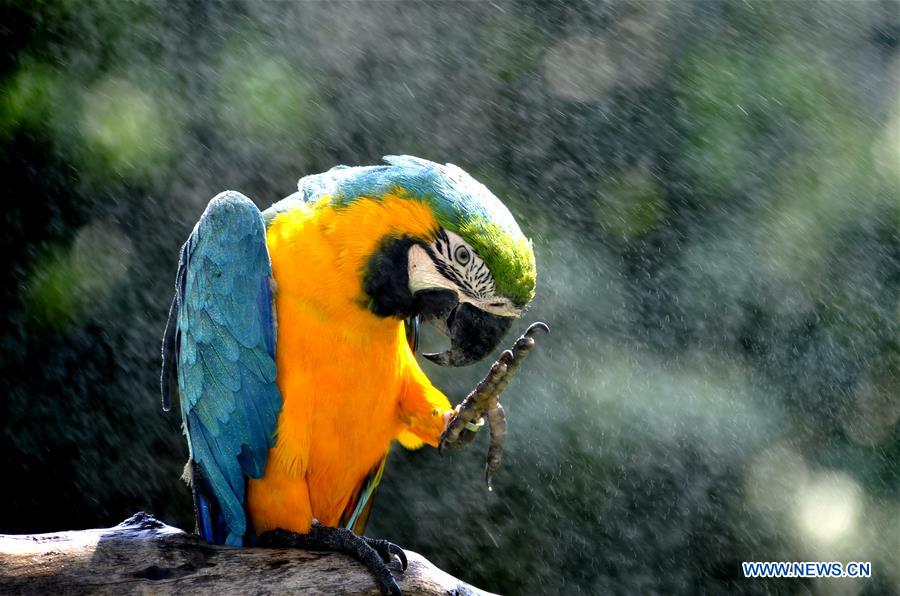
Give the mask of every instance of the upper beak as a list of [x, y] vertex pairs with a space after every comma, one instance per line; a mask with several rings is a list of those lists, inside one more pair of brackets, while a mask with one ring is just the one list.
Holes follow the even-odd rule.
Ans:
[[509, 329], [515, 317], [495, 315], [481, 310], [469, 303], [458, 303], [441, 317], [440, 315], [433, 321], [436, 327], [447, 334], [451, 341], [450, 349], [440, 353], [423, 354], [423, 356], [440, 365], [456, 367], [468, 365], [482, 359], [496, 347]]

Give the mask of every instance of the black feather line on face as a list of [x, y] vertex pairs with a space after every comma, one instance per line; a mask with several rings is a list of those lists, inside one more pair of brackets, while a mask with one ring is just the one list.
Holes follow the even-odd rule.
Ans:
[[[469, 281], [464, 278], [459, 278], [461, 283], [464, 287], [461, 288], [466, 294], [472, 297], [477, 298], [481, 298], [477, 294], [475, 289], [469, 282]], [[465, 290], [469, 290], [468, 292]]]
[[445, 255], [452, 260], [453, 257], [451, 249], [451, 243], [449, 237], [444, 229], [439, 229], [436, 236], [435, 247], [440, 254]]

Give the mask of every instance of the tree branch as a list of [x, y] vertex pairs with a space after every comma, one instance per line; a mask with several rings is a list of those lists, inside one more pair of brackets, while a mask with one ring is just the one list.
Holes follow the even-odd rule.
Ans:
[[[0, 593], [66, 593], [117, 594], [135, 592], [160, 594], [177, 592], [228, 593], [379, 594], [373, 579], [361, 565], [343, 554], [289, 549], [235, 548], [209, 545], [196, 536], [164, 524], [149, 514], [139, 513], [112, 528], [34, 535], [0, 535]], [[419, 554], [406, 550], [410, 565], [404, 574], [395, 574], [406, 596], [458, 595], [490, 596], [484, 592], [440, 570]]]

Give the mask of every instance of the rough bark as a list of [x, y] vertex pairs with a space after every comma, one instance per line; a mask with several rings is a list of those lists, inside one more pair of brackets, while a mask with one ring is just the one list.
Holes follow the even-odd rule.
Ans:
[[[34, 535], [0, 535], [0, 592], [52, 594], [192, 593], [247, 594], [297, 593], [304, 594], [380, 594], [373, 579], [362, 566], [343, 554], [289, 549], [233, 548], [208, 545], [196, 536], [164, 524], [148, 514], [140, 513], [112, 528]], [[394, 572], [405, 595], [488, 595], [437, 568], [419, 554], [406, 550], [410, 565], [405, 573]]]

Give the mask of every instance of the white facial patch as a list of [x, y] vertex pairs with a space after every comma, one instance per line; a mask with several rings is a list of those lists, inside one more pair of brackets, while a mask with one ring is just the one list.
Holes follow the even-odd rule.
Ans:
[[496, 295], [493, 276], [485, 263], [459, 235], [442, 229], [435, 240], [427, 247], [416, 244], [411, 247], [408, 254], [409, 288], [412, 293], [428, 289], [447, 289], [455, 292], [460, 302], [470, 303], [485, 311], [502, 316], [518, 316], [521, 311], [507, 298]]
[[410, 248], [408, 256], [409, 278], [409, 286], [411, 293], [415, 294], [417, 291], [429, 289], [442, 288], [456, 291], [456, 287], [454, 283], [438, 272], [435, 264], [424, 248], [421, 245], [415, 244]]

